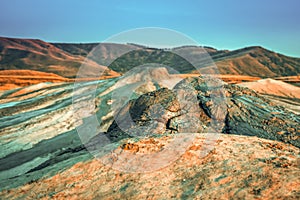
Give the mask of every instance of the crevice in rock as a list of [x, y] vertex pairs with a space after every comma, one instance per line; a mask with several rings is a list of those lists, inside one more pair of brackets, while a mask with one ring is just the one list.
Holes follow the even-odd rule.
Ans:
[[[169, 130], [173, 131], [178, 132], [178, 129], [176, 129], [172, 127], [171, 126], [171, 120], [175, 118], [174, 117], [169, 119], [168, 120], [166, 124], [166, 129]], [[176, 117], [177, 117], [177, 116], [176, 115]]]

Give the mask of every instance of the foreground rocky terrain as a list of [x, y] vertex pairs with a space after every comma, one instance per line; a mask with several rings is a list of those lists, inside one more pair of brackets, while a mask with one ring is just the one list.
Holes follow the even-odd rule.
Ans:
[[203, 144], [207, 135], [198, 135], [187, 150], [177, 161], [166, 167], [160, 170], [149, 173], [126, 173], [115, 170], [105, 165], [100, 161], [95, 159], [84, 162], [80, 162], [65, 170], [51, 177], [33, 181], [18, 188], [2, 191], [1, 196], [5, 199], [299, 199], [300, 195], [299, 186], [300, 185], [299, 176], [300, 171], [299, 166], [299, 148], [279, 142], [262, 139], [255, 137], [251, 137], [221, 134], [213, 150], [205, 157], [199, 158]]
[[[126, 91], [144, 76], [136, 75], [98, 81], [79, 83], [80, 87], [74, 89], [73, 83], [44, 83], [0, 93], [0, 195], [2, 199], [50, 198], [85, 199], [189, 199], [234, 198], [251, 199], [255, 198], [268, 199], [299, 199], [299, 179], [300, 115], [277, 102], [286, 102], [285, 98], [275, 100], [259, 94], [252, 90], [233, 85], [228, 85], [218, 80], [211, 85], [205, 78], [192, 77], [178, 80], [171, 86], [159, 79], [148, 79], [147, 87], [138, 87], [127, 102], [115, 114], [113, 106], [118, 103], [116, 94]], [[151, 74], [163, 74], [168, 77], [164, 70], [152, 71]], [[95, 118], [99, 120], [102, 126], [93, 126]], [[130, 126], [126, 122], [129, 113], [131, 117]], [[168, 152], [164, 157], [159, 157], [162, 152]], [[102, 150], [107, 154], [101, 155]], [[123, 81], [128, 83], [119, 85]]]

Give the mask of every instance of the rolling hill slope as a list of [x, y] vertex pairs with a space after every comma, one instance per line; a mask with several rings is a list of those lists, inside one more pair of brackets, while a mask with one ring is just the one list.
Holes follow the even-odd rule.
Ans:
[[[203, 47], [211, 57], [217, 66], [221, 75], [222, 74], [256, 76], [263, 78], [272, 78], [284, 76], [297, 76], [300, 72], [300, 59], [290, 57], [270, 51], [260, 46], [254, 46], [252, 47], [248, 47], [232, 51], [224, 50], [219, 50], [209, 47]], [[187, 63], [177, 58], [176, 55], [173, 55], [160, 49], [149, 48], [141, 46], [136, 47], [142, 48], [137, 51], [131, 52], [123, 56], [122, 59], [118, 58], [115, 63], [112, 64], [111, 68], [116, 71], [123, 73], [133, 67], [145, 62], [156, 62], [168, 65], [177, 63], [184, 73], [192, 73], [194, 69]], [[76, 55], [82, 52], [81, 54], [86, 55], [93, 47], [97, 47], [95, 43], [89, 44], [53, 44], [72, 54]], [[106, 45], [102, 45], [102, 51], [108, 52], [105, 54], [114, 54], [115, 49], [119, 49], [118, 44], [111, 44], [111, 46]], [[192, 54], [194, 53], [192, 48], [189, 46], [185, 46], [172, 49], [175, 50], [182, 48], [190, 48]]]
[[[30, 39], [22, 39], [6, 38], [0, 37], [0, 70], [32, 70], [45, 72], [50, 73], [54, 73], [61, 76], [68, 78], [72, 78], [76, 76], [78, 70], [85, 58], [84, 56], [74, 55], [67, 52], [49, 43], [40, 40]], [[88, 64], [93, 68], [99, 68], [104, 70], [107, 68], [92, 61], [88, 61]]]
[[250, 47], [246, 48], [240, 49], [239, 50], [222, 53], [212, 53], [211, 55], [213, 59], [217, 65], [222, 75], [223, 74], [236, 74], [254, 76], [258, 76], [264, 78], [271, 77], [290, 76], [294, 76], [300, 73], [300, 59], [290, 57], [270, 51], [261, 47]]

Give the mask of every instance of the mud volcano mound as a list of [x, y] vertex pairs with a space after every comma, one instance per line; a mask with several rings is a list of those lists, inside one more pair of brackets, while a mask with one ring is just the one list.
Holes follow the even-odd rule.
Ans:
[[[271, 101], [252, 90], [235, 85], [220, 84], [216, 86], [218, 90], [209, 86], [204, 78], [187, 78], [178, 83], [173, 90], [164, 88], [151, 92], [145, 94], [136, 99], [130, 101], [119, 111], [118, 115], [108, 130], [107, 135], [111, 140], [116, 141], [127, 137], [142, 136], [147, 136], [155, 134], [168, 133], [201, 132], [215, 131], [228, 134], [232, 134], [252, 136], [289, 143], [300, 148], [300, 116], [290, 112], [283, 107], [275, 105]], [[214, 91], [223, 91], [217, 96]], [[210, 130], [209, 127], [216, 127]]]

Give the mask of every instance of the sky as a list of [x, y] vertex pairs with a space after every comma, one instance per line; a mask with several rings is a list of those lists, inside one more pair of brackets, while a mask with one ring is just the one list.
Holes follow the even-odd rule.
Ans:
[[158, 27], [170, 29], [183, 33], [195, 40], [199, 45], [231, 50], [249, 46], [262, 46], [273, 51], [300, 58], [300, 0], [294, 0], [204, 0], [106, 0], [1, 0], [0, 7], [0, 36], [9, 37], [42, 39], [48, 42], [74, 42], [78, 43], [95, 42], [101, 42], [118, 33], [132, 29], [146, 27]]

